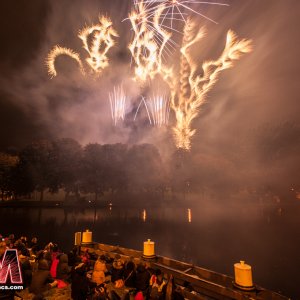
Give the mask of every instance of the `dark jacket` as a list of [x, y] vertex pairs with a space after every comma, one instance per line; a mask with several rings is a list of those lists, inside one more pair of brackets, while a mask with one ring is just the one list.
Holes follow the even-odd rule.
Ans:
[[76, 266], [72, 276], [71, 291], [71, 296], [73, 300], [86, 300], [87, 297], [90, 292], [90, 291], [97, 285], [91, 282], [90, 282], [86, 276], [86, 270], [87, 272], [86, 265], [82, 263], [77, 266]]
[[117, 280], [122, 279], [123, 279], [124, 267], [122, 261], [119, 259], [118, 259], [113, 262], [113, 263], [111, 271], [111, 281], [114, 282]]
[[50, 274], [48, 262], [44, 259], [43, 259], [39, 261], [38, 266], [38, 270], [33, 274], [31, 283], [29, 289], [30, 292], [35, 294], [38, 295], [42, 294], [43, 292], [47, 290], [48, 284], [53, 282], [54, 280], [51, 276]]
[[135, 264], [131, 261], [130, 261], [126, 264], [123, 276], [125, 286], [134, 288], [135, 286], [136, 277]]
[[136, 279], [135, 286], [138, 292], [139, 291], [146, 292], [149, 287], [150, 278], [150, 274], [145, 267], [145, 265], [144, 264], [140, 264], [137, 266]]
[[70, 277], [71, 268], [68, 265], [68, 256], [65, 254], [61, 254], [59, 257], [59, 264], [58, 262], [56, 273], [56, 277], [57, 279], [66, 280]]

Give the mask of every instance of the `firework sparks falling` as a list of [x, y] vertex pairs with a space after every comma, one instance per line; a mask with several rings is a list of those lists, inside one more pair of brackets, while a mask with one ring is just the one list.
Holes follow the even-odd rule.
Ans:
[[135, 120], [138, 112], [142, 104], [145, 106], [150, 125], [156, 126], [160, 127], [164, 125], [168, 125], [170, 109], [170, 98], [165, 95], [154, 95], [148, 99], [142, 98], [138, 106], [134, 117], [134, 122]]
[[167, 125], [169, 120], [170, 106], [170, 102], [168, 97], [163, 95], [154, 95], [146, 102], [148, 102], [148, 106], [150, 109], [152, 119], [152, 123], [154, 126], [158, 126], [160, 127], [164, 125]]
[[126, 98], [127, 98], [125, 94], [122, 86], [118, 86], [120, 87], [114, 87], [113, 92], [109, 93], [109, 97], [111, 112], [113, 122], [115, 126], [117, 125], [118, 121], [124, 121], [125, 117], [125, 110]]
[[212, 89], [218, 78], [220, 72], [233, 66], [233, 62], [241, 57], [242, 54], [250, 52], [252, 49], [250, 40], [238, 40], [234, 32], [230, 30], [227, 32], [226, 44], [222, 54], [218, 59], [202, 63], [202, 75], [196, 75], [198, 66], [193, 60], [190, 53], [190, 47], [204, 37], [205, 33], [203, 27], [196, 31], [196, 24], [189, 19], [184, 30], [184, 36], [181, 51], [181, 60], [179, 84], [177, 84], [177, 90], [172, 90], [171, 106], [175, 113], [176, 119], [176, 124], [173, 128], [176, 146], [185, 149], [189, 150], [191, 146], [191, 137], [195, 134], [195, 130], [191, 129], [191, 123], [198, 114], [199, 108], [203, 105], [207, 93]]
[[[78, 37], [82, 40], [83, 44], [83, 48], [88, 52], [89, 56], [86, 61], [95, 73], [101, 73], [109, 64], [107, 54], [110, 48], [115, 45], [114, 37], [118, 37], [118, 34], [112, 26], [112, 21], [108, 18], [100, 15], [99, 20], [99, 24], [87, 27], [80, 31]], [[88, 41], [92, 35], [92, 41], [90, 45], [89, 45]]]
[[70, 57], [75, 60], [78, 64], [81, 72], [83, 74], [85, 73], [79, 54], [75, 52], [71, 49], [63, 47], [56, 45], [48, 55], [46, 61], [46, 65], [48, 69], [48, 73], [51, 77], [52, 78], [56, 76], [57, 76], [57, 72], [55, 68], [55, 61], [58, 56], [62, 55], [66, 55]]

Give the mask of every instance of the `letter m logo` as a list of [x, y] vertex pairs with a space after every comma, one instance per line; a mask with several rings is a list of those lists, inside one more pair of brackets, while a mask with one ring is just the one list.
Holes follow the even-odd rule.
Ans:
[[10, 283], [13, 284], [21, 284], [23, 283], [22, 278], [20, 266], [18, 257], [17, 250], [13, 249], [9, 249], [8, 251], [7, 249], [3, 257], [2, 262], [0, 260], [0, 284], [6, 284], [8, 279], [8, 274], [10, 277]]

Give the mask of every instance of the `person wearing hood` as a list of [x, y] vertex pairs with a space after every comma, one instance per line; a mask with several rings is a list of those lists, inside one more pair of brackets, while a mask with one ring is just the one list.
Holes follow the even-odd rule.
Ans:
[[64, 281], [68, 281], [70, 279], [71, 267], [69, 267], [68, 262], [68, 255], [66, 254], [63, 254], [59, 255], [59, 262], [57, 266], [56, 273], [56, 278]]
[[41, 259], [38, 263], [38, 270], [33, 274], [31, 283], [28, 291], [36, 295], [42, 295], [48, 288], [53, 287], [57, 284], [56, 283], [50, 274], [49, 267], [47, 260], [43, 259]]
[[107, 270], [105, 260], [105, 256], [103, 255], [101, 255], [97, 260], [95, 263], [92, 275], [92, 282], [94, 282], [98, 285], [104, 283], [105, 279], [105, 272], [107, 272]]
[[121, 256], [118, 254], [116, 254], [115, 258], [112, 265], [111, 274], [111, 282], [116, 282], [118, 280], [123, 279], [124, 267], [123, 261], [121, 260]]
[[147, 293], [149, 288], [150, 278], [151, 277], [149, 272], [146, 268], [146, 264], [144, 262], [140, 262], [137, 267], [136, 277], [135, 286], [137, 291], [141, 291], [144, 295], [144, 297]]

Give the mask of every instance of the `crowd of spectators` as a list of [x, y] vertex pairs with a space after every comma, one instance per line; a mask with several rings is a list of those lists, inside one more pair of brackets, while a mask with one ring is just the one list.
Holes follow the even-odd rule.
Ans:
[[[0, 235], [0, 262], [1, 264], [6, 249], [15, 249], [17, 250], [23, 281], [23, 289], [28, 291], [31, 297], [26, 299], [57, 299], [49, 297], [49, 291], [55, 289], [65, 289], [69, 291], [68, 296], [64, 299], [83, 300], [181, 300], [184, 299], [179, 288], [177, 288], [172, 277], [162, 273], [159, 269], [154, 270], [150, 268], [146, 261], [141, 260], [137, 261], [132, 257], [130, 258], [116, 254], [97, 255], [88, 251], [82, 252], [79, 247], [74, 247], [71, 251], [64, 253], [57, 244], [51, 242], [42, 248], [36, 236], [29, 240], [25, 235], [18, 239], [12, 234], [5, 238]], [[3, 291], [0, 295], [0, 300], [24, 299], [19, 291]]]

